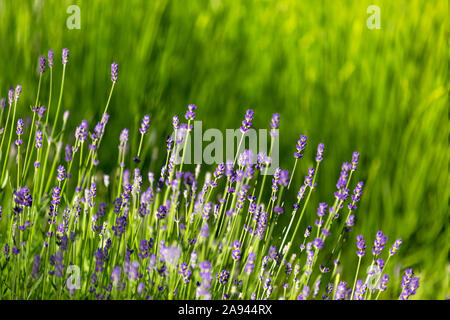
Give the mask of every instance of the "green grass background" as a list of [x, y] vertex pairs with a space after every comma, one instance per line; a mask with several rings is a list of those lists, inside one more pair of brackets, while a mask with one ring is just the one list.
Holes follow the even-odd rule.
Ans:
[[[309, 135], [308, 149], [295, 178], [294, 185], [299, 186], [308, 167], [312, 165], [315, 148], [320, 141], [326, 145], [325, 159], [321, 168], [313, 204], [307, 213], [312, 222], [318, 201], [331, 202], [342, 161], [349, 161], [354, 150], [362, 153], [357, 178], [365, 182], [364, 194], [357, 215], [357, 224], [343, 259], [344, 275], [350, 282], [356, 265], [353, 236], [362, 232], [371, 244], [377, 230], [382, 229], [392, 241], [399, 236], [405, 240], [399, 254], [389, 268], [391, 275], [398, 273], [399, 268], [412, 267], [422, 278], [416, 299], [444, 299], [449, 293], [449, 276], [448, 151], [448, 1], [389, 0], [305, 1], [290, 0], [268, 1], [180, 1], [146, 0], [108, 1], [48, 1], [0, 0], [0, 96], [5, 97], [10, 85], [23, 84], [22, 114], [34, 101], [38, 78], [37, 67], [38, 57], [52, 48], [55, 52], [55, 79], [60, 75], [60, 51], [65, 47], [71, 49], [62, 108], [71, 110], [71, 129], [85, 118], [91, 122], [98, 121], [105, 104], [110, 84], [110, 64], [115, 60], [119, 65], [119, 78], [110, 108], [111, 118], [100, 157], [103, 168], [110, 168], [116, 164], [118, 135], [123, 127], [135, 128], [145, 112], [152, 116], [153, 148], [163, 148], [173, 114], [182, 115], [190, 102], [196, 104], [204, 128], [234, 128], [238, 126], [247, 107], [255, 109], [255, 127], [266, 128], [273, 112], [281, 113], [280, 146], [282, 167], [291, 169], [293, 162], [292, 152], [299, 134]], [[66, 27], [67, 7], [75, 3], [81, 8], [81, 30], [70, 30]], [[369, 30], [366, 26], [367, 6], [377, 4], [381, 10], [381, 30]], [[43, 88], [42, 101], [47, 101], [47, 90]], [[157, 165], [152, 161], [149, 167], [157, 171]], [[391, 280], [398, 287], [399, 276]], [[55, 80], [55, 93], [60, 84]]]

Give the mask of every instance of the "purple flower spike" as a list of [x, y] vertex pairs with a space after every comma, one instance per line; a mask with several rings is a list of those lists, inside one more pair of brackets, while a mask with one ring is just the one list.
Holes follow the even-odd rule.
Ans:
[[150, 126], [150, 121], [151, 123], [150, 117], [147, 115], [145, 115], [142, 120], [141, 126], [139, 130], [141, 134], [143, 134], [147, 133]]
[[402, 283], [401, 285], [402, 291], [400, 295], [400, 299], [403, 300], [408, 300], [410, 296], [414, 295], [419, 286], [419, 278], [417, 277], [413, 277], [414, 275], [413, 269], [410, 268], [405, 270], [405, 274], [402, 279]]
[[168, 208], [165, 206], [164, 205], [160, 205], [160, 206], [157, 210], [156, 216], [160, 219], [164, 219], [166, 216], [168, 212]]
[[306, 147], [308, 137], [304, 135], [301, 135], [299, 140], [297, 142], [296, 148], [296, 152], [294, 153], [294, 157], [297, 159], [302, 158], [303, 156], [302, 152]]
[[37, 149], [43, 148], [42, 147], [43, 135], [41, 130], [37, 130], [36, 132], [35, 145]]
[[313, 168], [309, 168], [311, 169], [308, 169], [308, 174], [306, 178], [305, 179], [304, 183], [305, 185], [310, 187], [311, 189], [315, 187], [315, 184], [313, 184], [314, 174], [315, 176], [315, 170]]
[[11, 87], [8, 92], [8, 101], [10, 105], [14, 102], [14, 91]]
[[128, 140], [128, 128], [127, 130], [126, 128], [122, 130], [120, 137], [120, 141], [119, 148], [124, 148]]
[[402, 239], [397, 239], [393, 245], [389, 252], [391, 256], [395, 255], [397, 252], [402, 242]]
[[65, 166], [60, 165], [57, 170], [57, 179], [59, 182], [63, 182], [65, 180], [66, 176], [66, 171], [64, 167]]
[[276, 113], [272, 115], [271, 124], [270, 122], [270, 127], [272, 128], [270, 131], [270, 135], [273, 136], [278, 136], [278, 131], [277, 129], [279, 128], [280, 116], [278, 113]]
[[379, 285], [379, 289], [382, 291], [385, 291], [387, 288], [387, 286], [389, 282], [389, 276], [388, 274], [384, 274], [381, 278], [381, 281]]
[[0, 103], [0, 107], [2, 110], [5, 109], [6, 105], [6, 99], [4, 98], [2, 98]]
[[324, 245], [324, 241], [320, 238], [315, 238], [313, 242], [313, 246], [317, 249], [322, 249]]
[[382, 231], [378, 231], [376, 235], [376, 237], [372, 251], [373, 255], [377, 255], [381, 254], [381, 253], [384, 248], [388, 238], [384, 235]]
[[324, 144], [322, 143], [321, 142], [318, 146], [317, 151], [316, 161], [319, 162], [323, 161]]
[[51, 69], [53, 67], [54, 59], [54, 54], [53, 50], [49, 50], [48, 53], [48, 65]]
[[310, 226], [308, 226], [305, 231], [304, 236], [306, 238], [308, 238], [311, 234], [312, 227]]
[[41, 119], [44, 115], [46, 111], [46, 107], [45, 106], [41, 106], [38, 110], [38, 118]]
[[337, 300], [344, 300], [345, 296], [347, 283], [345, 282], [340, 282], [340, 283], [337, 288], [335, 296], [336, 301]]
[[218, 275], [217, 273], [216, 278], [218, 278], [219, 283], [223, 285], [225, 285], [227, 283], [230, 273], [228, 270], [222, 270]]
[[111, 65], [111, 79], [113, 83], [117, 82], [118, 78], [118, 64], [115, 62], [114, 61]]
[[361, 257], [365, 255], [365, 251], [364, 251], [367, 247], [366, 248], [365, 242], [362, 235], [358, 235], [356, 239], [357, 239], [357, 249], [358, 247], [357, 254], [360, 258]]
[[358, 168], [357, 167], [359, 159], [359, 153], [355, 151], [354, 153], [353, 151], [352, 159], [352, 163], [351, 161], [352, 166], [351, 170], [354, 171]]
[[185, 115], [185, 118], [188, 120], [194, 120], [195, 118], [195, 111], [197, 108], [194, 104], [190, 104], [189, 106], [188, 104], [188, 110]]
[[46, 63], [45, 56], [41, 56], [39, 62], [39, 72], [41, 73], [45, 72]]
[[23, 133], [23, 125], [24, 127], [23, 121], [22, 119], [18, 119], [17, 125], [17, 129], [16, 132], [18, 136], [18, 138], [15, 142], [16, 145], [18, 146], [22, 145], [23, 142], [20, 137]]
[[319, 203], [319, 206], [317, 211], [317, 215], [320, 217], [324, 217], [326, 215], [326, 211], [327, 207], [328, 207], [326, 203]]
[[22, 119], [18, 119], [17, 126], [16, 134], [19, 136], [21, 136], [23, 133], [23, 128], [24, 124]]
[[66, 48], [65, 47], [62, 51], [62, 61], [63, 65], [66, 65], [68, 62], [69, 50]]
[[178, 130], [180, 126], [180, 124], [178, 116], [175, 115], [173, 118], [173, 128], [174, 130]]
[[35, 255], [33, 262], [32, 271], [32, 277], [36, 279], [38, 279], [40, 276], [39, 272], [40, 270], [41, 259], [39, 255]]
[[20, 96], [21, 90], [22, 92], [22, 87], [21, 85], [17, 85], [15, 91], [15, 98], [14, 96], [15, 101], [19, 101], [18, 100]]
[[246, 111], [245, 118], [243, 122], [242, 120], [242, 125], [240, 128], [241, 132], [245, 134], [250, 128], [251, 127], [254, 113], [254, 111], [250, 109]]

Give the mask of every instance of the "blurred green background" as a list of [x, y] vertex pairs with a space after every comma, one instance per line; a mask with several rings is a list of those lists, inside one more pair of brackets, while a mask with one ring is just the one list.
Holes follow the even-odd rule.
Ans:
[[[25, 104], [34, 103], [38, 80], [37, 59], [51, 48], [55, 51], [55, 90], [59, 90], [60, 52], [65, 47], [71, 49], [62, 108], [72, 110], [70, 124], [72, 129], [83, 119], [98, 121], [105, 104], [110, 86], [110, 64], [115, 60], [119, 65], [119, 78], [109, 111], [111, 116], [100, 159], [105, 171], [116, 164], [118, 135], [123, 127], [135, 128], [145, 112], [152, 116], [153, 147], [162, 148], [174, 114], [183, 115], [187, 105], [192, 102], [198, 106], [197, 118], [203, 120], [203, 128], [237, 128], [247, 107], [255, 109], [255, 127], [266, 128], [274, 111], [281, 114], [280, 145], [282, 167], [291, 170], [293, 163], [292, 153], [299, 134], [306, 134], [309, 138], [306, 155], [297, 169], [295, 185], [300, 185], [308, 167], [312, 165], [317, 143], [324, 142], [326, 150], [309, 216], [312, 222], [318, 200], [331, 202], [342, 162], [349, 161], [354, 150], [362, 153], [357, 178], [366, 182], [353, 236], [362, 232], [371, 243], [380, 228], [390, 237], [389, 245], [398, 236], [405, 240], [398, 256], [389, 268], [391, 275], [406, 267], [412, 267], [422, 278], [416, 299], [444, 299], [449, 293], [449, 245], [450, 239], [448, 205], [448, 1], [383, 1], [379, 0], [315, 1], [282, 0], [274, 1], [165, 1], [161, 0], [93, 1], [36, 1], [0, 0], [0, 94], [3, 98], [11, 85], [22, 84]], [[366, 8], [373, 3], [381, 8], [381, 29], [368, 30]], [[67, 7], [74, 4], [81, 8], [81, 30], [66, 28]], [[356, 265], [353, 239], [343, 259], [344, 276], [349, 282]], [[48, 73], [45, 73], [42, 100], [47, 102]], [[151, 168], [157, 170], [157, 165], [152, 161]], [[393, 284], [399, 286], [397, 277]]]

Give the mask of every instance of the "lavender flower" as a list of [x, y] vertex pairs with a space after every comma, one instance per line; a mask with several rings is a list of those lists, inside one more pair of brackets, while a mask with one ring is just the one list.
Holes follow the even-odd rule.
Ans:
[[195, 119], [195, 111], [197, 108], [194, 104], [190, 104], [189, 106], [188, 104], [188, 109], [185, 115], [185, 118], [190, 121]]
[[408, 300], [410, 296], [415, 295], [416, 291], [419, 286], [419, 279], [418, 277], [414, 277], [414, 274], [413, 269], [410, 268], [405, 270], [405, 274], [402, 279], [402, 283], [401, 285], [402, 291], [400, 295], [400, 299], [403, 300]]
[[328, 207], [326, 203], [319, 203], [319, 206], [317, 211], [317, 215], [320, 217], [324, 217], [326, 215], [326, 211], [327, 207]]
[[335, 299], [338, 300], [343, 300], [345, 299], [346, 289], [347, 283], [342, 281], [343, 282], [340, 282], [337, 288], [335, 295]]
[[306, 178], [305, 179], [304, 184], [312, 189], [314, 188], [316, 184], [313, 184], [314, 174], [315, 176], [315, 170], [313, 168], [309, 168], [311, 169], [308, 169], [308, 174]]
[[26, 186], [22, 188], [20, 186], [14, 193], [14, 202], [18, 205], [26, 207], [31, 207], [32, 205], [32, 201], [33, 201], [30, 190]]
[[354, 171], [356, 170], [358, 164], [359, 158], [359, 153], [355, 151], [354, 153], [353, 151], [352, 159], [352, 163], [351, 161], [352, 166], [351, 170]]
[[348, 208], [351, 210], [356, 210], [357, 208], [356, 203], [360, 201], [360, 199], [362, 192], [363, 182], [359, 181], [361, 182], [358, 182], [356, 187], [355, 188], [351, 197], [353, 202], [348, 204]]
[[306, 238], [308, 238], [311, 234], [312, 227], [310, 226], [308, 226], [305, 231], [304, 236]]
[[365, 255], [365, 251], [364, 251], [367, 247], [366, 248], [365, 242], [362, 235], [360, 235], [356, 237], [357, 241], [357, 249], [358, 247], [357, 254], [360, 258], [361, 257]]
[[235, 260], [240, 260], [241, 256], [241, 252], [240, 250], [241, 244], [237, 239], [233, 244], [234, 249], [232, 251], [232, 258]]
[[51, 69], [53, 67], [54, 59], [54, 54], [53, 50], [49, 50], [48, 53], [48, 65]]
[[218, 274], [216, 274], [216, 278], [218, 278], [219, 283], [223, 285], [225, 285], [227, 282], [229, 278], [230, 272], [227, 270], [223, 270]]
[[306, 148], [307, 142], [307, 136], [303, 135], [301, 135], [299, 140], [297, 141], [296, 148], [296, 152], [294, 153], [294, 157], [297, 159], [299, 159], [303, 157], [302, 151]]
[[128, 129], [126, 129], [126, 128], [122, 130], [120, 137], [120, 141], [119, 148], [122, 149], [123, 152], [128, 140]]
[[42, 131], [38, 130], [36, 131], [35, 144], [36, 148], [38, 149], [42, 148], [42, 139], [43, 141], [42, 135]]
[[210, 300], [211, 298], [211, 294], [209, 290], [210, 290], [212, 278], [211, 271], [212, 270], [211, 263], [208, 261], [204, 261], [200, 263], [199, 264], [200, 271], [199, 273], [202, 279], [202, 281], [198, 287], [196, 293], [197, 297], [201, 297], [206, 300]]
[[174, 115], [176, 116], [173, 116], [173, 122], [172, 120], [173, 128], [174, 130], [178, 130], [180, 126], [180, 122], [178, 116]]
[[35, 255], [33, 262], [32, 269], [32, 277], [36, 279], [38, 279], [40, 276], [39, 271], [40, 273], [40, 268], [41, 260], [40, 255]]
[[22, 86], [21, 85], [17, 85], [15, 90], [14, 97], [14, 98], [16, 102], [18, 101], [22, 90]]
[[245, 118], [242, 123], [242, 125], [240, 128], [241, 132], [244, 134], [248, 131], [252, 124], [252, 123], [254, 112], [254, 111], [250, 109], [246, 111]]
[[364, 296], [367, 289], [367, 284], [362, 282], [362, 280], [357, 280], [356, 285], [354, 299], [357, 300], [364, 300]]
[[118, 79], [118, 64], [115, 62], [114, 61], [111, 65], [111, 81], [114, 83], [116, 83]]
[[18, 139], [15, 142], [16, 145], [18, 146], [22, 145], [23, 141], [21, 140], [21, 136], [23, 133], [23, 125], [24, 127], [23, 121], [22, 119], [18, 119], [16, 133], [18, 135]]
[[271, 129], [270, 131], [270, 135], [273, 136], [278, 136], [278, 131], [277, 129], [279, 128], [280, 116], [278, 113], [274, 113], [272, 116], [270, 124]]
[[387, 274], [383, 274], [383, 276], [381, 278], [379, 286], [379, 290], [384, 291], [386, 290], [389, 282], [389, 275]]
[[375, 239], [373, 248], [372, 249], [372, 254], [376, 256], [380, 254], [384, 248], [388, 238], [381, 232], [383, 231], [378, 231], [376, 235], [376, 239]]
[[88, 124], [86, 120], [82, 120], [81, 125], [76, 128], [76, 132], [75, 135], [76, 139], [82, 142], [86, 141], [88, 136]]
[[313, 242], [313, 246], [317, 249], [322, 249], [324, 245], [324, 241], [320, 238], [315, 238]]
[[315, 160], [318, 162], [322, 162], [323, 160], [324, 144], [322, 143], [321, 142], [318, 146], [317, 151], [317, 155]]
[[390, 256], [392, 256], [396, 254], [402, 242], [402, 239], [397, 239], [394, 243], [392, 247], [389, 252]]
[[46, 64], [45, 56], [41, 56], [39, 60], [39, 72], [41, 73], [45, 72], [45, 68]]
[[59, 165], [58, 169], [57, 170], [57, 179], [59, 182], [63, 182], [67, 176], [66, 175], [66, 171], [64, 167], [65, 166]]
[[62, 64], [65, 65], [68, 63], [69, 51], [67, 48], [64, 48], [62, 51]]
[[163, 205], [159, 205], [161, 206], [157, 209], [157, 211], [156, 215], [158, 219], [163, 219], [165, 218], [168, 211], [167, 207]]
[[142, 120], [141, 126], [139, 130], [141, 134], [143, 134], [147, 133], [150, 126], [150, 121], [151, 121], [149, 116], [147, 115], [145, 115]]

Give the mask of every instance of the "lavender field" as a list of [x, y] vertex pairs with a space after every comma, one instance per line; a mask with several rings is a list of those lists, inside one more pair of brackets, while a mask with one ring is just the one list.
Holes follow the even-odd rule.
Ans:
[[[319, 8], [289, 0], [277, 5], [210, 2], [182, 6], [169, 1], [135, 2], [137, 10], [126, 19], [107, 6], [79, 2], [81, 27], [70, 29], [66, 21], [72, 13], [64, 2], [56, 6], [37, 1], [33, 6], [19, 1], [15, 10], [9, 2], [0, 0], [0, 32], [6, 44], [0, 48], [0, 171], [0, 300], [148, 300], [185, 299], [242, 300], [322, 300], [447, 299], [449, 294], [448, 227], [448, 158], [445, 120], [447, 101], [446, 54], [447, 17], [441, 13], [445, 4], [437, 0], [435, 7], [420, 1], [408, 2], [409, 20], [395, 20], [405, 7], [383, 1], [380, 6], [384, 24], [380, 30], [366, 30], [366, 6], [357, 2]], [[302, 16], [309, 30], [294, 20]], [[229, 155], [229, 132], [234, 133]], [[44, 15], [54, 15], [54, 20], [42, 20]], [[250, 12], [252, 21], [241, 25]], [[331, 14], [345, 7], [341, 16]], [[330, 17], [321, 22], [319, 15]]]

